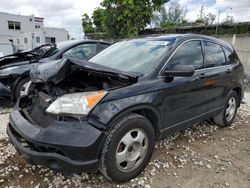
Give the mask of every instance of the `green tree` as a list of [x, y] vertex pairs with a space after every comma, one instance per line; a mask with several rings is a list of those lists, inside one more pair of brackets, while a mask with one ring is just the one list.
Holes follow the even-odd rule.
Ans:
[[198, 18], [195, 22], [196, 23], [201, 24], [205, 25], [204, 24], [207, 22], [203, 19]]
[[209, 14], [206, 16], [206, 21], [207, 25], [209, 25], [213, 24], [216, 18], [216, 15], [211, 13], [207, 13]]
[[178, 2], [171, 2], [169, 8], [163, 12], [163, 22], [180, 23], [182, 23], [183, 20], [185, 20], [186, 13], [186, 9], [185, 11]]
[[198, 17], [195, 22], [201, 24], [206, 24], [206, 20], [204, 10], [204, 5], [203, 3], [199, 11]]
[[105, 21], [106, 15], [106, 9], [98, 7], [98, 8], [95, 9], [92, 15], [93, 24], [95, 25], [96, 32], [106, 32], [106, 25]]
[[201, 24], [209, 25], [213, 24], [216, 18], [216, 15], [211, 13], [208, 13], [207, 16], [204, 10], [204, 4], [202, 4], [201, 8], [200, 8], [197, 20], [194, 22]]
[[234, 17], [227, 14], [225, 19], [223, 21], [224, 24], [232, 24], [234, 21]]
[[122, 38], [136, 36], [142, 30], [150, 23], [153, 16], [153, 12], [159, 10], [163, 4], [170, 0], [104, 0], [101, 4], [105, 9], [104, 21], [107, 32], [111, 37], [118, 38]]
[[88, 13], [87, 15], [86, 13], [82, 15], [82, 23], [83, 31], [86, 33], [91, 33], [95, 32], [95, 28], [94, 30], [92, 21], [88, 15]]
[[171, 2], [167, 8], [163, 5], [160, 9], [159, 11], [154, 13], [154, 17], [152, 19], [152, 25], [156, 27], [171, 28], [175, 27], [174, 26], [187, 23], [187, 21], [185, 18], [186, 14], [186, 10], [177, 2]]

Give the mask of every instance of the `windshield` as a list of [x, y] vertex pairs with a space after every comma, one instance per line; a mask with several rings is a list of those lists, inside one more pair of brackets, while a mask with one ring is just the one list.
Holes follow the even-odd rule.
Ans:
[[156, 66], [160, 59], [169, 49], [172, 45], [174, 41], [158, 41], [134, 40], [125, 41], [119, 42], [109, 47], [95, 56], [88, 61], [122, 71], [136, 73], [144, 74], [150, 71], [154, 67]]

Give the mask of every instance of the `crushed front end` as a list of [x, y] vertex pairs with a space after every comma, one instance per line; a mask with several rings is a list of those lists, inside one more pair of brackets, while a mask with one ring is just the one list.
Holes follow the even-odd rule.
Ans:
[[84, 63], [89, 66], [83, 66], [73, 63], [69, 63], [65, 62], [62, 66], [59, 61], [60, 66], [56, 66], [51, 63], [45, 68], [37, 68], [31, 72], [31, 80], [33, 81], [26, 96], [21, 97], [13, 109], [10, 115], [10, 122], [7, 129], [7, 132], [11, 141], [14, 145], [17, 151], [30, 163], [44, 165], [50, 168], [68, 172], [95, 172], [98, 167], [98, 158], [100, 154], [102, 141], [106, 126], [101, 123], [90, 113], [92, 109], [104, 96], [108, 94], [108, 90], [122, 87], [133, 82], [123, 81], [110, 72], [104, 72], [91, 68], [89, 63]]
[[88, 118], [84, 120], [68, 119], [63, 119], [59, 117], [47, 115], [45, 111], [43, 111], [45, 106], [40, 98], [35, 100], [40, 100], [40, 102], [32, 106], [28, 101], [27, 103], [28, 97], [23, 97], [17, 103], [10, 115], [10, 122], [7, 129], [8, 136], [18, 152], [22, 155], [26, 161], [32, 164], [39, 164], [54, 169], [67, 172], [79, 172], [83, 171], [92, 172], [96, 171], [98, 166], [98, 154], [97, 149], [99, 146], [101, 139], [102, 131], [96, 127], [100, 126], [94, 119]]

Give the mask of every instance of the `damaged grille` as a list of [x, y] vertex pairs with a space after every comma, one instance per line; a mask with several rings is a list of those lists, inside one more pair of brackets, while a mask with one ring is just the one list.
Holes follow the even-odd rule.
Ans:
[[57, 120], [57, 117], [53, 115], [46, 113], [46, 109], [49, 107], [50, 103], [49, 103], [51, 99], [50, 98], [49, 96], [42, 92], [39, 92], [33, 100], [33, 105], [32, 109], [30, 113], [30, 115], [32, 119], [36, 124], [45, 128], [54, 121]]
[[20, 105], [21, 109], [20, 111], [24, 118], [32, 124], [34, 124], [44, 128], [48, 127], [49, 125], [55, 121], [62, 121], [75, 122], [79, 122], [79, 119], [77, 119], [73, 117], [64, 116], [60, 115], [55, 115], [47, 113], [46, 110], [53, 101], [54, 99], [45, 93], [41, 91], [37, 92], [36, 93], [36, 94], [31, 96], [28, 98], [24, 98], [20, 101]]
[[50, 104], [49, 101], [50, 100], [49, 96], [48, 96], [42, 92], [39, 92], [33, 100], [33, 104], [32, 110], [30, 114], [30, 115], [34, 122], [40, 126], [45, 127], [46, 127], [54, 121], [56, 120], [56, 117], [50, 114], [46, 113], [46, 110]]
[[20, 103], [21, 111], [20, 111], [27, 121], [28, 120], [31, 124], [35, 124], [44, 128], [48, 127], [53, 121], [59, 120], [57, 116], [50, 114], [46, 113], [46, 110], [50, 104], [50, 100], [51, 100], [49, 96], [42, 92], [38, 92], [31, 98], [25, 98], [21, 100], [20, 99]]

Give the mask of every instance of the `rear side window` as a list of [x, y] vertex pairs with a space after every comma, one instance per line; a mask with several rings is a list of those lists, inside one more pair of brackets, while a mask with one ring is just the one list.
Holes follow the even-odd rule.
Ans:
[[221, 46], [217, 44], [210, 42], [204, 41], [205, 57], [205, 66], [206, 68], [215, 67], [223, 65], [227, 64], [226, 63], [225, 56]]
[[185, 43], [176, 51], [176, 52], [172, 57], [167, 66], [167, 69], [172, 69], [174, 66], [179, 65], [192, 65], [196, 70], [199, 69], [203, 68], [203, 55], [200, 41], [190, 41]]
[[238, 62], [238, 59], [234, 53], [230, 51], [225, 48], [223, 48], [225, 53], [227, 64], [234, 64]]

